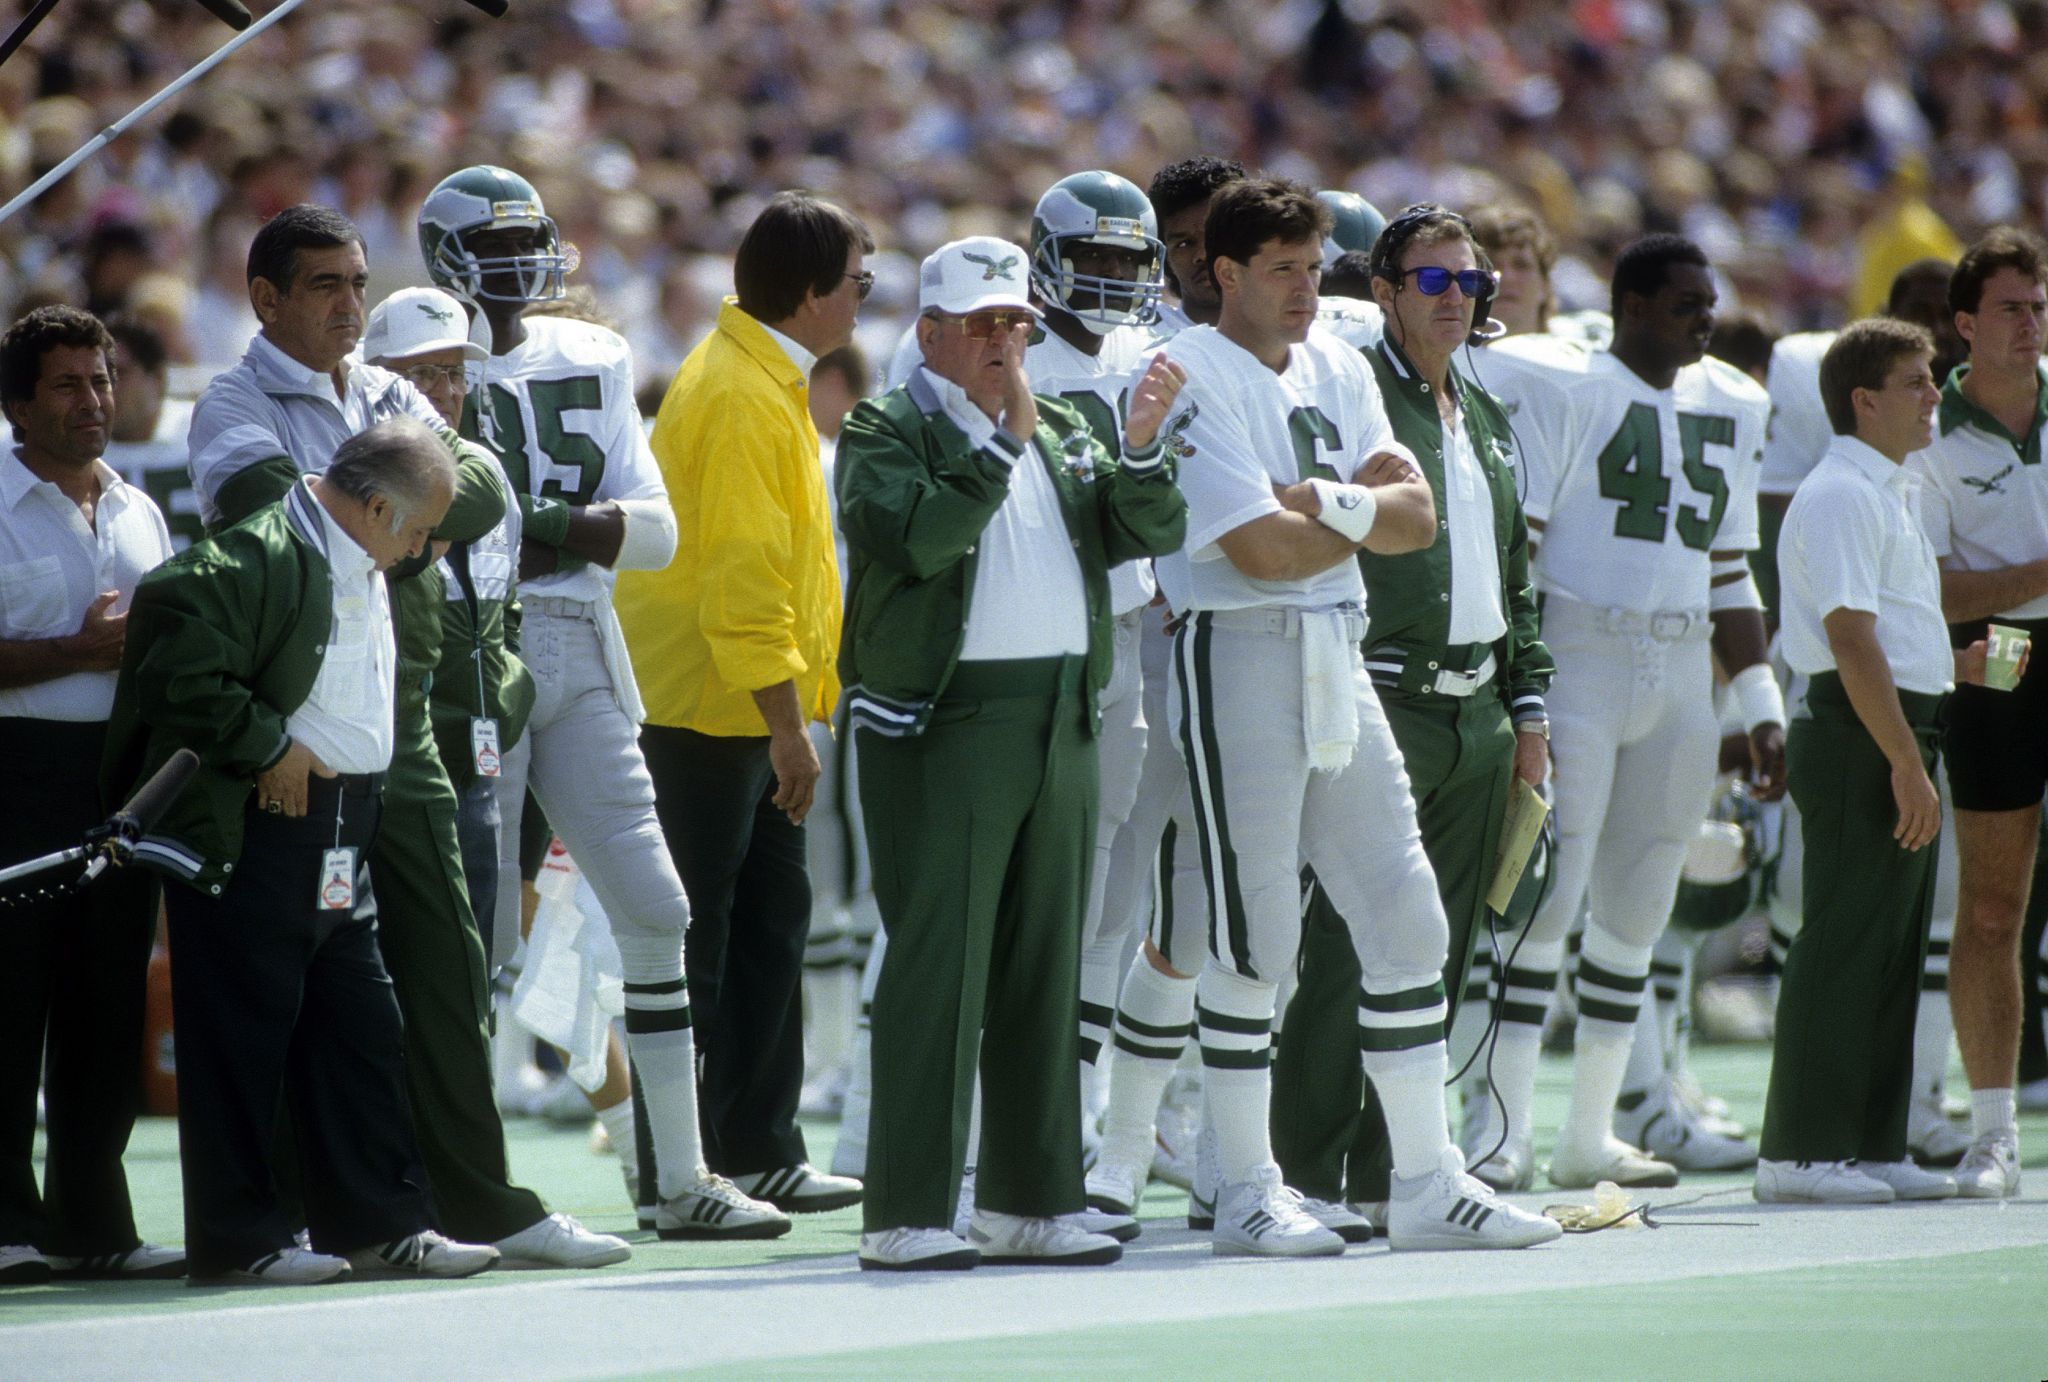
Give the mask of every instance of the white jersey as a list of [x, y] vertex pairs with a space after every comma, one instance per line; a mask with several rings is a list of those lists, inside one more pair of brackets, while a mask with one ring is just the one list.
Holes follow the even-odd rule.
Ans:
[[[1034, 394], [1058, 398], [1079, 410], [1093, 433], [1112, 457], [1119, 456], [1130, 388], [1159, 342], [1147, 329], [1135, 327], [1119, 327], [1101, 338], [1101, 351], [1092, 357], [1049, 330], [1040, 327], [1026, 353], [1025, 368]], [[1119, 616], [1149, 603], [1157, 589], [1149, 561], [1135, 560], [1118, 564], [1109, 571], [1111, 613]]]
[[1644, 612], [1705, 610], [1708, 606], [1711, 551], [1752, 551], [1759, 543], [1756, 494], [1769, 396], [1735, 368], [1710, 357], [1680, 370], [1671, 389], [1654, 389], [1609, 352], [1581, 350], [1553, 339], [1523, 334], [1494, 343], [1475, 367], [1483, 385], [1508, 406], [1517, 441], [1530, 461], [1526, 513], [1541, 529], [1534, 570], [1537, 587], [1589, 604]]
[[1156, 561], [1160, 582], [1176, 612], [1273, 606], [1325, 610], [1348, 604], [1364, 608], [1365, 591], [1357, 562], [1345, 560], [1314, 576], [1290, 581], [1260, 581], [1244, 575], [1217, 546], [1217, 539], [1266, 514], [1282, 510], [1272, 488], [1319, 476], [1348, 484], [1365, 458], [1380, 450], [1408, 454], [1396, 440], [1370, 367], [1358, 351], [1320, 328], [1311, 328], [1307, 341], [1291, 347], [1286, 368], [1277, 374], [1211, 326], [1182, 331], [1166, 348], [1170, 357], [1184, 366], [1189, 376], [1165, 429], [1166, 444], [1174, 451], [1189, 513], [1184, 547]]
[[[531, 314], [524, 319], [527, 337], [514, 351], [485, 360], [479, 392], [489, 398], [489, 411], [477, 409], [482, 439], [499, 455], [515, 494], [581, 507], [607, 500], [666, 499], [666, 491], [635, 402], [631, 349], [617, 333], [593, 323]], [[615, 573], [594, 564], [576, 562], [564, 555], [564, 570], [520, 582], [526, 593], [590, 601], [609, 600]]]
[[1767, 389], [1771, 408], [1759, 486], [1761, 493], [1789, 497], [1832, 445], [1834, 435], [1820, 392], [1819, 378], [1820, 360], [1835, 338], [1835, 332], [1805, 332], [1783, 336], [1774, 345], [1767, 374]]
[[884, 372], [882, 392], [886, 393], [904, 385], [923, 363], [922, 351], [917, 339], [916, 322], [914, 318], [900, 338]]

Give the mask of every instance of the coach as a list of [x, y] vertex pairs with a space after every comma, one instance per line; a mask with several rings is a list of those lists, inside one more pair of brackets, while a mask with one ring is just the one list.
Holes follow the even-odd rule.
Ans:
[[641, 743], [654, 782], [658, 816], [692, 911], [685, 946], [686, 974], [701, 1060], [700, 1103], [706, 1165], [785, 1212], [827, 1211], [859, 1201], [860, 1184], [811, 1169], [796, 1115], [803, 1075], [800, 981], [811, 907], [804, 826], [821, 768], [807, 728], [834, 712], [841, 591], [818, 440], [808, 409], [809, 374], [818, 357], [848, 344], [873, 277], [861, 265], [875, 244], [865, 226], [843, 209], [797, 191], [773, 197], [742, 239], [733, 268], [737, 297], [724, 303], [714, 329], [687, 357], [663, 400], [651, 441], [683, 539], [665, 570], [621, 573], [615, 600], [648, 713]]
[[[1117, 1243], [1059, 1216], [1081, 1211], [1077, 1004], [1078, 948], [1095, 831], [1097, 699], [1112, 665], [1108, 567], [1178, 548], [1186, 510], [1156, 437], [1182, 375], [1160, 359], [1133, 383], [1120, 460], [1110, 458], [1072, 407], [1032, 395], [1022, 360], [1037, 313], [1028, 300], [1022, 249], [978, 236], [944, 245], [922, 264], [917, 335], [923, 362], [903, 387], [856, 407], [841, 435], [834, 475], [850, 556], [849, 639], [842, 653], [876, 893], [889, 943], [873, 1001], [873, 1091], [862, 1267], [898, 1270], [971, 1267], [979, 1258], [1100, 1264], [1120, 1255]], [[977, 1055], [982, 1055], [984, 1126], [970, 1247], [952, 1232]]]
[[[0, 863], [13, 863], [75, 844], [104, 814], [97, 774], [124, 641], [127, 607], [139, 579], [171, 555], [166, 523], [156, 506], [103, 462], [114, 413], [111, 336], [95, 317], [68, 307], [46, 307], [26, 315], [0, 338], [0, 397], [16, 440], [10, 456], [0, 457], [0, 784]], [[144, 983], [158, 890], [140, 870], [121, 870], [86, 891], [28, 904], [0, 919], [0, 1285], [46, 1281], [53, 1271], [124, 1277], [182, 1275], [184, 1253], [139, 1242], [121, 1159], [138, 1110]], [[45, 1193], [38, 1197], [32, 1152], [46, 1048], [48, 1135]]]
[[[1451, 929], [1444, 991], [1454, 1016], [1486, 914], [1484, 898], [1500, 846], [1513, 776], [1540, 788], [1547, 766], [1546, 691], [1554, 666], [1537, 633], [1537, 612], [1528, 574], [1528, 535], [1512, 459], [1514, 439], [1500, 404], [1452, 369], [1452, 353], [1464, 345], [1499, 282], [1463, 217], [1428, 203], [1405, 210], [1382, 234], [1372, 253], [1373, 292], [1385, 315], [1385, 339], [1367, 353], [1396, 438], [1413, 453], [1433, 492], [1440, 533], [1424, 550], [1391, 556], [1362, 551], [1358, 557], [1368, 591], [1365, 660], [1405, 763], [1427, 853]], [[1346, 923], [1318, 886], [1305, 921], [1302, 975], [1278, 1039], [1274, 1076], [1273, 1144], [1289, 1185], [1331, 1204], [1340, 1235], [1364, 1228], [1334, 1211], [1335, 1202], [1374, 1204], [1388, 1199], [1390, 1167], [1383, 1110], [1368, 1084], [1360, 1113], [1361, 1068], [1326, 1058], [1351, 1040], [1361, 971]]]
[[[175, 879], [165, 890], [171, 930], [187, 1241], [194, 1277], [305, 1284], [347, 1277], [351, 1266], [466, 1276], [496, 1261], [496, 1249], [452, 1243], [433, 1232], [405, 1080], [405, 1034], [377, 940], [378, 913], [367, 864], [395, 742], [396, 645], [382, 570], [419, 553], [456, 494], [456, 465], [438, 438], [412, 419], [391, 419], [342, 444], [321, 475], [294, 481], [285, 498], [157, 568], [138, 588], [108, 736], [104, 782], [119, 797], [183, 746], [200, 753], [201, 772], [135, 854]], [[312, 1249], [297, 1247], [270, 1168], [276, 1118], [289, 1092]]]
[[[1759, 1201], [1875, 1203], [1954, 1196], [1956, 1179], [1920, 1169], [1907, 1159], [1906, 1129], [1918, 987], [1931, 915], [1941, 802], [1932, 782], [1941, 706], [1959, 671], [1944, 628], [1935, 555], [1913, 512], [1918, 484], [1901, 463], [1927, 443], [1939, 395], [1929, 369], [1934, 343], [1924, 327], [1877, 317], [1845, 328], [1821, 360], [1820, 387], [1834, 435], [1830, 449], [1798, 489], [1786, 514], [1779, 545], [1783, 649], [1792, 672], [1811, 681], [1788, 738], [1788, 779], [1800, 815], [1804, 850], [1803, 924], [1785, 963], [1755, 1193]], [[1963, 656], [1981, 682], [1984, 643]]]

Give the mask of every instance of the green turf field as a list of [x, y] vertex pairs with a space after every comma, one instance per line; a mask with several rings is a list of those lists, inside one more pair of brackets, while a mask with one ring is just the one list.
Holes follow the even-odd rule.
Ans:
[[[175, 1283], [42, 1286], [0, 1294], [0, 1378], [318, 1376], [653, 1377], [693, 1371], [735, 1376], [1438, 1377], [2040, 1377], [2048, 1374], [2048, 1177], [2037, 1173], [2017, 1202], [1826, 1210], [1756, 1206], [1742, 1176], [1692, 1177], [1677, 1190], [1645, 1193], [1665, 1227], [1578, 1237], [1529, 1253], [1391, 1255], [1382, 1244], [1312, 1263], [1217, 1260], [1180, 1222], [1185, 1197], [1156, 1186], [1143, 1206], [1148, 1230], [1117, 1267], [1089, 1270], [986, 1269], [943, 1279], [878, 1277], [853, 1270], [858, 1211], [815, 1216], [772, 1244], [660, 1244], [639, 1233], [632, 1263], [598, 1272], [496, 1272], [461, 1283], [362, 1283], [307, 1289], [194, 1288]], [[517, 1175], [593, 1227], [625, 1232], [632, 1226], [613, 1159], [590, 1152], [586, 1131], [520, 1120], [509, 1127]], [[157, 1241], [180, 1240], [174, 1126], [146, 1120], [128, 1158], [144, 1234]], [[1749, 1123], [1759, 1119], [1768, 1054], [1762, 1047], [1702, 1048], [1694, 1068]], [[1563, 1110], [1569, 1065], [1547, 1057], [1539, 1083], [1539, 1122], [1552, 1126]], [[2023, 1146], [2048, 1148], [2048, 1117], [2023, 1120]], [[812, 1128], [813, 1158], [829, 1157], [831, 1124]], [[1586, 1197], [1540, 1191], [1522, 1202], [1539, 1205]]]

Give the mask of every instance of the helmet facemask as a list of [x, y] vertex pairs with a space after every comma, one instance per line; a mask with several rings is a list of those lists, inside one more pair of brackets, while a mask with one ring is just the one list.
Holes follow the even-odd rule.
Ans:
[[[1048, 234], [1041, 239], [1032, 257], [1031, 284], [1045, 302], [1067, 312], [1096, 334], [1104, 336], [1121, 327], [1148, 325], [1157, 320], [1164, 289], [1164, 245], [1136, 221], [1102, 217], [1094, 234]], [[1120, 250], [1135, 258], [1135, 277], [1085, 273], [1076, 268], [1077, 251], [1092, 247]]]
[[[554, 220], [530, 206], [522, 214], [498, 215], [491, 220], [449, 230], [443, 235], [428, 266], [433, 277], [453, 291], [474, 301], [534, 303], [560, 300], [566, 294], [565, 277], [581, 260], [572, 247], [563, 246]], [[471, 244], [472, 237], [508, 230], [530, 230], [533, 234], [532, 248], [520, 254], [479, 253]], [[516, 285], [516, 292], [498, 291], [509, 280]], [[503, 203], [498, 210], [511, 210]]]

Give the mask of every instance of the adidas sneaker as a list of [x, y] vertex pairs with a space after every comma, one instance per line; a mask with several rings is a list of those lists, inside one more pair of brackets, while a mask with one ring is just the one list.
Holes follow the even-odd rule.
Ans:
[[774, 1206], [746, 1195], [725, 1177], [707, 1171], [678, 1195], [662, 1200], [656, 1208], [655, 1231], [662, 1240], [707, 1239], [762, 1239], [779, 1237], [791, 1230], [790, 1218]]
[[1222, 1188], [1217, 1205], [1212, 1239], [1213, 1251], [1219, 1255], [1277, 1256], [1334, 1256], [1344, 1252], [1345, 1240], [1306, 1211], [1304, 1197], [1284, 1185], [1278, 1165], [1268, 1162], [1254, 1169], [1249, 1180]]
[[1651, 1090], [1625, 1091], [1617, 1103], [1613, 1130], [1622, 1141], [1683, 1172], [1727, 1172], [1750, 1169], [1758, 1159], [1757, 1149], [1746, 1140], [1711, 1131], [1676, 1094], [1668, 1081]]
[[1387, 1210], [1387, 1238], [1394, 1250], [1516, 1249], [1552, 1242], [1564, 1234], [1561, 1224], [1513, 1205], [1464, 1170], [1464, 1155], [1456, 1146], [1445, 1146], [1434, 1172], [1410, 1179], [1394, 1178]]

